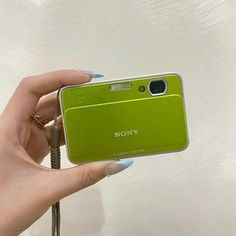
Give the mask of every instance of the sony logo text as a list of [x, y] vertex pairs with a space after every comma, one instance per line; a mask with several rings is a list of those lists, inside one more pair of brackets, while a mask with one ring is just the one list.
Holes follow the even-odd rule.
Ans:
[[115, 131], [114, 136], [117, 137], [132, 136], [137, 135], [139, 131], [140, 130], [130, 130], [126, 131], [122, 131], [116, 132]]

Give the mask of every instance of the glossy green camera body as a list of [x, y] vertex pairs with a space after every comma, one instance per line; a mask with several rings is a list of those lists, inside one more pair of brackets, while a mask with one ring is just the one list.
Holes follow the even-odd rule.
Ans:
[[[186, 122], [185, 109], [180, 76], [174, 73], [165, 74], [147, 75], [105, 82], [63, 87], [60, 91], [59, 96], [63, 122], [66, 144], [68, 158], [73, 163], [83, 163], [92, 161], [123, 158], [183, 150], [187, 147], [188, 141]], [[158, 82], [152, 82], [151, 81], [163, 81], [162, 85]], [[157, 86], [156, 90], [152, 86]], [[151, 94], [154, 92], [158, 94]]]

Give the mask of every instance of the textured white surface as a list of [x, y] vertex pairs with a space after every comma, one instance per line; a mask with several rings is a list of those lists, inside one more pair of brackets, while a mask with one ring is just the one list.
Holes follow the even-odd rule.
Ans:
[[[236, 0], [141, 0], [111, 1], [99, 0], [94, 1], [72, 0], [27, 0], [23, 1], [13, 0], [0, 0], [0, 67], [1, 73], [0, 100], [1, 110], [22, 77], [29, 75], [62, 68], [80, 68], [97, 70], [105, 73], [105, 80], [135, 75], [169, 71], [179, 72], [183, 75], [190, 142], [189, 148], [185, 152], [137, 158], [134, 166], [119, 175], [108, 178], [96, 185], [69, 197], [62, 202], [62, 235], [117, 236], [211, 236], [236, 236], [236, 64]], [[22, 235], [27, 236], [50, 235], [50, 211]], [[70, 166], [63, 149], [63, 167]]]

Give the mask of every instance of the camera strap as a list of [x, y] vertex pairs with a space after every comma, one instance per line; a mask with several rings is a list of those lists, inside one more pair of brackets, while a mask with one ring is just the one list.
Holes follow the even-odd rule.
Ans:
[[[56, 107], [54, 113], [54, 122], [51, 128], [51, 145], [50, 143], [51, 148], [50, 152], [51, 162], [51, 168], [54, 169], [60, 169], [61, 167], [61, 157], [60, 146], [61, 132], [61, 128], [62, 128], [58, 123], [57, 116], [58, 118], [59, 112], [59, 105], [58, 96], [57, 94], [57, 98]], [[61, 221], [60, 216], [60, 203], [58, 200], [58, 202], [51, 206], [52, 214], [52, 224], [51, 235], [54, 236], [60, 236], [60, 225]]]

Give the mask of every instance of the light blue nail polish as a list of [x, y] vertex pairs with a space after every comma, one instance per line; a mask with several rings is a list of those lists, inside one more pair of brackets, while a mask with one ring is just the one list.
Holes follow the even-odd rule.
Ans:
[[97, 78], [104, 77], [104, 74], [96, 71], [91, 71], [89, 72], [92, 78]]
[[127, 168], [132, 165], [134, 161], [130, 159], [122, 159], [116, 162], [116, 164], [118, 164], [124, 167], [124, 169]]
[[110, 176], [120, 172], [124, 170], [133, 164], [133, 160], [127, 159], [124, 159], [117, 161], [110, 164], [106, 167], [105, 171], [107, 176]]

